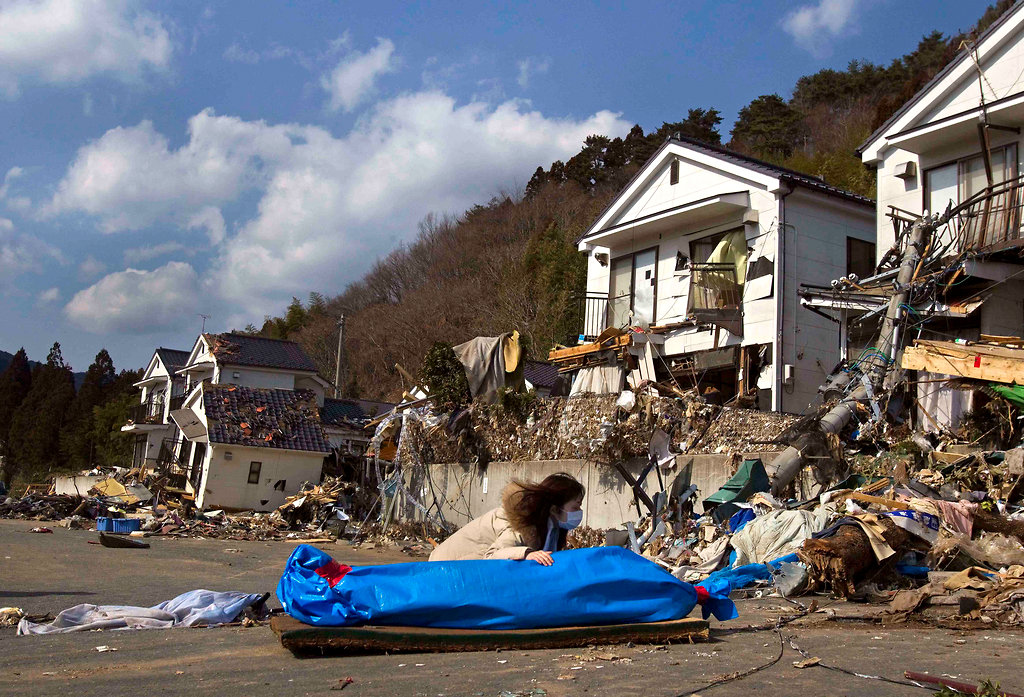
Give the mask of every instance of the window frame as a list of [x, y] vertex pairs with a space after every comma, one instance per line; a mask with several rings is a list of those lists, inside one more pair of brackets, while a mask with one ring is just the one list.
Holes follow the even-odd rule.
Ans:
[[[929, 195], [928, 176], [930, 172], [952, 165], [956, 165], [956, 186], [957, 202], [954, 207], [963, 203], [962, 192], [964, 181], [965, 164], [971, 160], [978, 158], [983, 158], [984, 152], [980, 150], [969, 155], [940, 162], [921, 171], [921, 189], [922, 193], [921, 206], [922, 211], [928, 209]], [[1004, 181], [1008, 181], [1019, 176], [1019, 151], [1018, 142], [1011, 142], [1000, 146], [993, 147], [988, 150], [990, 155], [998, 151], [1014, 150], [1012, 158], [1005, 157], [1004, 163], [1013, 163]], [[942, 213], [942, 211], [928, 211], [932, 213]]]
[[[260, 478], [261, 477], [262, 461], [250, 461], [250, 465], [247, 483], [250, 484], [259, 484]], [[254, 479], [254, 474], [255, 476], [255, 482]]]
[[[869, 277], [873, 274], [877, 263], [877, 244], [866, 240], [851, 236], [846, 236], [846, 275], [849, 276], [855, 272], [860, 280]], [[851, 268], [851, 262], [852, 258], [851, 249], [856, 244], [867, 245], [870, 249], [871, 270], [867, 273], [863, 275]]]
[[670, 163], [670, 174], [669, 172], [670, 185], [676, 185], [679, 183], [680, 173], [680, 163], [678, 159], [674, 158]]

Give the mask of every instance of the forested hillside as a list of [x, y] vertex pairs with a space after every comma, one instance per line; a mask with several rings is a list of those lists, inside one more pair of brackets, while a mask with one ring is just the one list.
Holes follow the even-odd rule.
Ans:
[[[682, 121], [671, 121], [649, 134], [636, 125], [624, 139], [592, 134], [575, 157], [537, 169], [524, 192], [510, 192], [455, 217], [430, 215], [422, 222], [415, 242], [391, 252], [363, 278], [332, 299], [313, 293], [305, 304], [295, 298], [283, 317], [268, 317], [262, 326], [247, 329], [266, 336], [298, 340], [310, 352], [324, 376], [334, 378], [338, 316], [345, 314], [345, 394], [380, 399], [397, 398], [403, 386], [396, 362], [415, 374], [427, 349], [436, 341], [454, 342], [519, 329], [534, 357], [543, 357], [554, 343], [563, 342], [578, 329], [579, 310], [571, 298], [585, 288], [585, 261], [572, 243], [652, 153], [674, 132], [721, 145], [721, 114], [712, 105], [690, 109]], [[843, 71], [827, 69], [798, 79], [788, 100], [777, 94], [759, 95], [740, 110], [726, 147], [824, 179], [831, 184], [873, 197], [875, 174], [863, 166], [855, 152], [858, 145], [959, 52], [963, 43], [985, 29], [1013, 2], [1002, 0], [987, 9], [972, 31], [947, 37], [936, 31], [924, 36], [915, 50], [884, 65], [855, 60]]]

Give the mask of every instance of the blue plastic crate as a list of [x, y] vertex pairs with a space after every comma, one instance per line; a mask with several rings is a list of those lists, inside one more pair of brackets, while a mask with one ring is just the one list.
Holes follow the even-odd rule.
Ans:
[[123, 534], [127, 534], [139, 530], [141, 525], [141, 520], [133, 518], [134, 519], [112, 519], [113, 528], [111, 532]]
[[96, 530], [103, 532], [112, 532], [113, 530], [112, 518], [106, 517], [97, 517], [96, 522]]

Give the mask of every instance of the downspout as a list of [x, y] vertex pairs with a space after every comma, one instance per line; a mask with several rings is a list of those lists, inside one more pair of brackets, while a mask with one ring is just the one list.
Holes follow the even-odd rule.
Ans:
[[773, 373], [774, 383], [772, 393], [772, 411], [782, 412], [782, 404], [783, 364], [782, 358], [783, 342], [783, 325], [785, 290], [785, 262], [786, 222], [785, 199], [795, 190], [792, 185], [780, 182], [778, 202], [778, 219], [776, 259], [775, 268], [775, 284], [776, 306], [775, 311], [776, 331], [773, 346]]

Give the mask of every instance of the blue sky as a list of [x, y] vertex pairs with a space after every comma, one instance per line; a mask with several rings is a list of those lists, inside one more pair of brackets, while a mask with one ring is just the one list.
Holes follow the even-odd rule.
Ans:
[[589, 132], [623, 135], [634, 122], [649, 130], [685, 116], [688, 107], [717, 107], [725, 116], [724, 137], [739, 108], [761, 93], [787, 94], [799, 76], [861, 58], [884, 63], [912, 49], [925, 32], [966, 30], [983, 13], [985, 1], [808, 0], [804, 2], [496, 3], [180, 2], [138, 3], [121, 0], [0, 0], [0, 220], [0, 350], [22, 347], [40, 361], [56, 339], [75, 370], [84, 370], [100, 348], [107, 347], [119, 367], [141, 367], [157, 345], [189, 348], [206, 313], [208, 330], [223, 331], [282, 312], [291, 296], [338, 293], [397, 245], [415, 237], [417, 222], [430, 212], [456, 212], [525, 184], [536, 167], [575, 153]]

